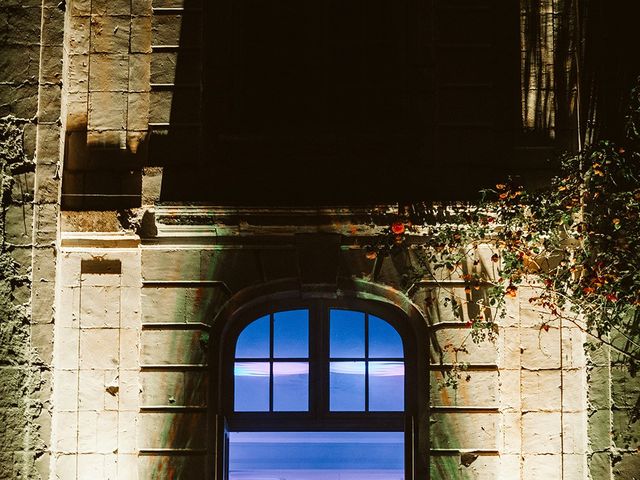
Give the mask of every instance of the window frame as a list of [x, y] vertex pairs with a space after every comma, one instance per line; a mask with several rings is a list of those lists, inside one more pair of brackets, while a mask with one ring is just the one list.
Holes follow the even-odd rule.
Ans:
[[[417, 419], [424, 416], [422, 410], [428, 409], [428, 395], [420, 402], [422, 395], [418, 375], [427, 375], [426, 385], [428, 390], [428, 369], [419, 360], [417, 339], [424, 333], [400, 307], [383, 301], [357, 298], [331, 298], [321, 295], [302, 298], [298, 294], [296, 298], [267, 298], [239, 309], [230, 315], [221, 332], [219, 348], [217, 352], [217, 380], [214, 384], [216, 409], [216, 438], [213, 443], [215, 459], [214, 479], [224, 480], [228, 478], [228, 445], [227, 432], [235, 431], [404, 431], [405, 459], [405, 480], [428, 478], [428, 471], [418, 452], [424, 450], [425, 440], [423, 429], [419, 428]], [[309, 412], [234, 412], [234, 366], [236, 341], [243, 329], [252, 322], [267, 314], [296, 309], [309, 309]], [[402, 341], [404, 353], [404, 410], [391, 412], [379, 411], [362, 411], [330, 412], [329, 407], [329, 313], [331, 309], [352, 310], [376, 316], [388, 322], [398, 333]], [[319, 323], [320, 339], [314, 340], [314, 321]], [[321, 375], [320, 386], [313, 384], [317, 374]], [[324, 367], [324, 373], [316, 371]], [[326, 405], [324, 409], [317, 404]]]

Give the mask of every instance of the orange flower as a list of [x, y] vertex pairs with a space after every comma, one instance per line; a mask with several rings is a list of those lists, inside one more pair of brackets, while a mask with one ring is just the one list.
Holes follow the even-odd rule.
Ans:
[[516, 297], [517, 293], [517, 288], [515, 285], [511, 284], [506, 288], [506, 290], [505, 292], [507, 296], [512, 297]]
[[376, 259], [377, 257], [377, 252], [374, 250], [368, 250], [365, 255], [367, 259], [372, 260]]
[[395, 222], [391, 225], [391, 229], [394, 234], [399, 235], [405, 233], [405, 225], [401, 222]]

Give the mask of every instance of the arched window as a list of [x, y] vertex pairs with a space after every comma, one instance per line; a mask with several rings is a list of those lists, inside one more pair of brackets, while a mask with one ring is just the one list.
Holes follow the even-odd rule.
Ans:
[[414, 349], [405, 324], [388, 310], [362, 302], [343, 304], [317, 299], [293, 305], [289, 303], [251, 312], [234, 321], [227, 337], [222, 365], [223, 412], [226, 420], [227, 458], [221, 478], [244, 480], [256, 478], [305, 479], [404, 479], [413, 455], [414, 445], [407, 424], [416, 408], [412, 378], [414, 374]]

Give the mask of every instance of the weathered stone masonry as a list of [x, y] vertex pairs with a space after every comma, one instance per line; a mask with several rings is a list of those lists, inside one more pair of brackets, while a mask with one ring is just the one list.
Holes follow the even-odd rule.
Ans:
[[[164, 208], [159, 202], [166, 144], [182, 142], [186, 163], [197, 158], [202, 135], [200, 104], [202, 39], [201, 3], [184, 0], [24, 0], [2, 0], [0, 7], [0, 169], [2, 173], [0, 270], [0, 478], [33, 479], [126, 479], [207, 478], [214, 458], [208, 366], [208, 328], [225, 302], [244, 289], [280, 281], [312, 291], [314, 283], [367, 287], [367, 282], [401, 291], [401, 260], [386, 259], [376, 271], [361, 247], [376, 228], [355, 211], [303, 213], [184, 207]], [[431, 388], [428, 451], [432, 479], [561, 479], [631, 480], [639, 473], [638, 424], [630, 412], [640, 392], [640, 383], [617, 365], [615, 355], [603, 347], [585, 357], [582, 332], [568, 324], [552, 322], [548, 331], [542, 330], [540, 312], [530, 307], [524, 288], [510, 304], [496, 344], [471, 345], [463, 361], [469, 361], [470, 377], [455, 390]], [[444, 304], [436, 304], [438, 311], [423, 310], [433, 325], [435, 345], [458, 341], [465, 333]], [[300, 234], [314, 233], [338, 249], [334, 263], [320, 262], [301, 246]], [[524, 114], [528, 126], [542, 97], [553, 94], [553, 84], [530, 85], [531, 97]], [[541, 35], [551, 51], [554, 3], [544, 2]], [[59, 212], [61, 202], [68, 208], [93, 208], [106, 200], [112, 201], [110, 211]], [[434, 285], [424, 284], [409, 299], [421, 306]], [[442, 375], [435, 361], [431, 373], [432, 387]], [[133, 212], [115, 209], [140, 205], [144, 207]], [[451, 288], [464, 288], [451, 278]], [[549, 118], [548, 129], [560, 125]], [[181, 174], [189, 182], [187, 167]]]

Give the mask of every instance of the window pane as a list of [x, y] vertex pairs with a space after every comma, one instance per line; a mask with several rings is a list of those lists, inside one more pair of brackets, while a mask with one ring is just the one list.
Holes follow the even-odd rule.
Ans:
[[274, 362], [273, 369], [274, 392], [273, 393], [274, 411], [308, 411], [309, 374], [308, 362]]
[[234, 366], [234, 378], [235, 382], [234, 401], [235, 399], [234, 407], [235, 411], [269, 411], [269, 396], [270, 364], [267, 362], [236, 362]]
[[404, 432], [229, 432], [229, 480], [339, 480], [404, 480]]
[[260, 318], [247, 325], [240, 334], [236, 344], [236, 358], [269, 358], [269, 346], [270, 326], [269, 315]]
[[344, 361], [342, 362], [330, 362], [330, 411], [364, 411], [365, 407], [365, 362]]
[[375, 358], [403, 358], [403, 349], [402, 340], [398, 332], [386, 321], [374, 316], [369, 315], [369, 356]]
[[369, 411], [400, 411], [404, 410], [404, 362], [369, 362]]
[[291, 311], [279, 312], [274, 314], [274, 356], [281, 358], [285, 357], [294, 358], [304, 358], [308, 357], [308, 346], [309, 342], [308, 337], [308, 310], [295, 310]]
[[330, 355], [334, 358], [346, 357], [357, 358], [364, 358], [365, 351], [364, 332], [364, 313], [344, 310], [330, 310]]

